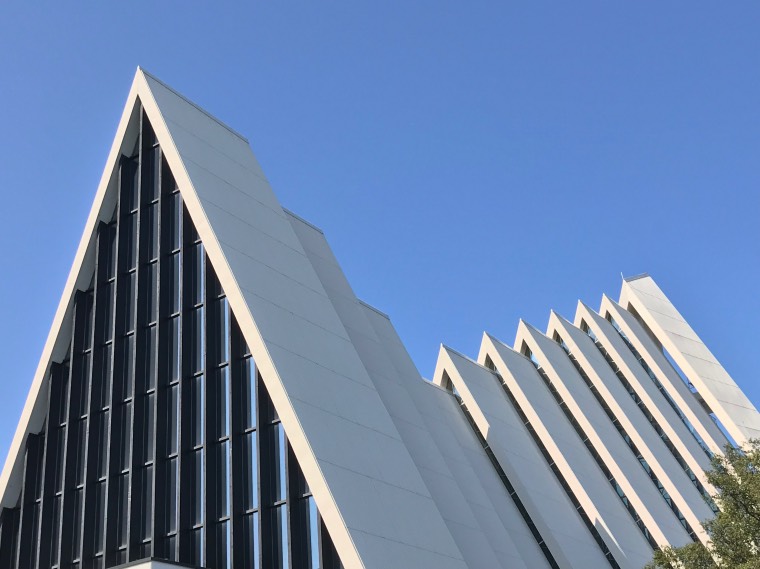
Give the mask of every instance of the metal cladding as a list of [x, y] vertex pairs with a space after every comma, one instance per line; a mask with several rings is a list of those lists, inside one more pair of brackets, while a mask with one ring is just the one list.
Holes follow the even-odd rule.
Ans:
[[86, 227], [0, 480], [0, 566], [15, 569], [102, 569], [124, 565], [162, 569], [178, 564], [217, 569], [443, 569], [644, 567], [655, 548], [708, 539], [699, 523], [717, 511], [704, 470], [726, 444], [741, 444], [760, 433], [759, 413], [648, 275], [625, 280], [619, 304], [604, 296], [598, 312], [580, 303], [573, 324], [553, 313], [545, 334], [521, 321], [513, 348], [484, 333], [477, 361], [442, 346], [432, 383], [422, 379], [387, 316], [357, 299], [320, 230], [280, 206], [249, 147], [247, 140], [147, 73], [138, 69]]

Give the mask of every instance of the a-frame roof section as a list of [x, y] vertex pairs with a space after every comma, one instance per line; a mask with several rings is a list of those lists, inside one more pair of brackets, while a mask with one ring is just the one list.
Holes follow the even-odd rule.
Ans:
[[[130, 135], [130, 118], [139, 100], [152, 126], [193, 221], [284, 426], [289, 439], [343, 563], [350, 567], [383, 568], [398, 562], [421, 568], [465, 568], [461, 555], [452, 540], [446, 540], [447, 547], [431, 547], [425, 528], [438, 526], [430, 522], [440, 516], [408, 452], [314, 270], [245, 139], [147, 73], [138, 69], [106, 168], [49, 341], [55, 343], [75, 289], [88, 286], [76, 281], [85, 265], [99, 216], [105, 211], [115, 164]], [[4, 502], [13, 463], [22, 460], [23, 439], [35, 426], [26, 408], [22, 437], [17, 436], [1, 480]], [[403, 526], [419, 528], [419, 532], [398, 532], [393, 504], [412, 501], [418, 505]], [[40, 397], [53, 349], [47, 346], [29, 398], [33, 406]], [[356, 504], [373, 503], [372, 512]], [[396, 560], [388, 560], [388, 550], [395, 551]]]

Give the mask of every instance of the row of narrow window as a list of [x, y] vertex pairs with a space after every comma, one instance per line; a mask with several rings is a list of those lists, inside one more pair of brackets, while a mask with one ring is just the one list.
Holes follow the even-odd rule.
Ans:
[[[581, 321], [581, 328], [594, 342], [599, 351], [608, 363], [627, 392], [650, 424], [654, 429], [669, 451], [687, 475], [704, 500], [714, 513], [718, 513], [718, 508], [709, 493], [680, 453], [670, 438], [665, 432], [648, 407], [643, 401], [625, 375], [585, 321]], [[650, 372], [649, 377], [656, 381], [656, 385], [661, 385]], [[661, 393], [669, 399], [668, 393], [661, 389]]]
[[[680, 523], [693, 541], [698, 541], [698, 537], [651, 467], [603, 397], [597, 388], [588, 376], [559, 334], [555, 332], [554, 338], [561, 346], [577, 371], [609, 419], [659, 492]], [[650, 534], [650, 545], [654, 542]]]
[[28, 436], [20, 505], [0, 512], [0, 566], [15, 569], [101, 569], [151, 557], [219, 569], [340, 568], [340, 561], [257, 369], [145, 116], [134, 154], [120, 161], [119, 196], [112, 221], [99, 226], [95, 269], [89, 289], [76, 294], [71, 321], [69, 350], [64, 360], [51, 366], [49, 408], [43, 432]]
[[568, 420], [584, 444], [596, 463], [637, 526], [653, 550], [659, 548], [650, 531], [646, 526], [627, 495], [602, 458], [594, 445], [571, 411], [554, 384], [534, 356], [527, 344], [523, 343], [521, 352], [530, 359], [549, 391]]
[[470, 412], [448, 376], [444, 371], [444, 387], [453, 394], [486, 454], [491, 462], [510, 496], [547, 561], [552, 569], [559, 569], [559, 565], [554, 558], [547, 544], [536, 526], [511, 482], [507, 476], [482, 433], [476, 424]]
[[619, 569], [619, 565], [599, 532], [587, 513], [546, 447], [541, 440], [538, 434], [506, 382], [498, 372], [491, 358], [486, 356], [485, 366], [492, 371], [499, 382], [513, 408], [523, 423], [526, 429], [547, 463], [555, 477], [575, 508], [581, 519], [609, 564], [614, 569]]

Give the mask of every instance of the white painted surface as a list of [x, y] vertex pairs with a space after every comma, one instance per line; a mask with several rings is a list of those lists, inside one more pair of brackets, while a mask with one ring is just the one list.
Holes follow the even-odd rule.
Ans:
[[[459, 393], [477, 425], [513, 486], [550, 550], [561, 567], [605, 567], [607, 562], [530, 436], [521, 420], [510, 404], [497, 377], [489, 370], [451, 350], [441, 347], [435, 375], [435, 382], [441, 385], [444, 369]], [[481, 347], [481, 362], [488, 353], [502, 375], [511, 375], [511, 369], [506, 366], [505, 359], [520, 358], [530, 367], [517, 372], [530, 371], [535, 374], [531, 363], [505, 346], [505, 352], [495, 346], [491, 338], [486, 336]]]
[[741, 445], [750, 439], [760, 437], [760, 414], [724, 368], [650, 276], [624, 280], [619, 303], [626, 308], [632, 306], [693, 384], [737, 443]]
[[[607, 406], [692, 527], [706, 543], [707, 537], [699, 522], [710, 517], [712, 513], [688, 478], [638, 408], [594, 343], [586, 334], [553, 312], [546, 335], [551, 338], [558, 333]], [[603, 459], [623, 488], [645, 524], [660, 545], [682, 546], [692, 540], [632, 450], [627, 444], [588, 387], [578, 375], [560, 374], [559, 379], [565, 400], [572, 405], [573, 414], [589, 427], [587, 431]], [[687, 502], [681, 491], [693, 499]]]

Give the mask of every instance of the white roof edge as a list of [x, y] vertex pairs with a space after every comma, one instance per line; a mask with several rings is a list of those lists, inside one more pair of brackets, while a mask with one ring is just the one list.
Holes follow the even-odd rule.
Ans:
[[18, 497], [16, 490], [20, 491], [20, 485], [16, 484], [23, 462], [23, 446], [31, 430], [31, 423], [36, 407], [44, 401], [44, 382], [51, 364], [53, 353], [75, 293], [82, 268], [96, 231], [104, 200], [127, 133], [127, 128], [138, 102], [138, 81], [142, 72], [139, 67], [134, 78], [106, 162], [87, 221], [57, 308], [24, 406], [0, 476], [0, 507], [13, 507]]

